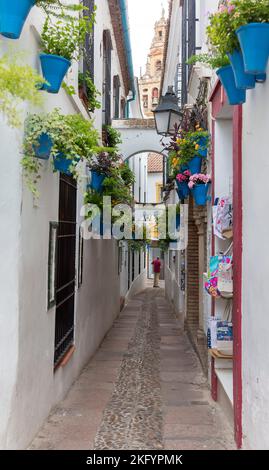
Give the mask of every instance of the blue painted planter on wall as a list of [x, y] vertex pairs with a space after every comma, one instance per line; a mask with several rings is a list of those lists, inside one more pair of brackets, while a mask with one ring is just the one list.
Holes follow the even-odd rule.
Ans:
[[243, 56], [241, 52], [237, 50], [232, 53], [233, 54], [228, 54], [234, 74], [235, 79], [236, 87], [240, 89], [251, 89], [255, 88], [255, 83], [256, 83], [254, 75], [247, 74], [245, 71], [244, 64]]
[[105, 175], [101, 174], [100, 174], [96, 171], [92, 171], [91, 174], [91, 186], [95, 191], [100, 192], [102, 191], [102, 188], [105, 177]]
[[208, 198], [208, 196], [207, 196], [210, 184], [197, 184], [199, 185], [195, 185], [192, 191], [195, 202], [196, 205], [200, 205], [202, 206], [206, 205]]
[[35, 156], [40, 159], [47, 160], [49, 159], [53, 144], [51, 137], [47, 134], [46, 133], [42, 133], [39, 138], [38, 141], [38, 145], [34, 145], [34, 148]]
[[217, 70], [216, 72], [220, 79], [222, 84], [225, 89], [228, 99], [230, 105], [237, 105], [245, 103], [246, 99], [246, 90], [238, 89], [236, 86], [235, 79], [232, 67], [231, 65], [228, 65]]
[[178, 197], [180, 200], [184, 200], [185, 199], [183, 194], [177, 187], [176, 190]]
[[176, 181], [179, 193], [182, 195], [182, 199], [184, 199], [189, 196], [190, 190], [187, 183], [185, 182], [179, 182], [177, 179]]
[[47, 91], [50, 93], [58, 93], [61, 87], [62, 82], [71, 64], [71, 62], [63, 57], [51, 54], [40, 54], [40, 58], [42, 71], [44, 79], [48, 82], [49, 85], [43, 85], [42, 89]]
[[267, 76], [264, 72], [264, 74], [259, 74], [255, 76], [255, 79], [257, 83], [264, 83], [266, 80]]
[[[54, 157], [54, 166], [56, 170], [69, 176], [73, 176], [70, 170], [70, 166], [72, 166], [74, 161], [70, 159], [64, 157], [62, 153], [60, 153]], [[77, 162], [79, 161], [79, 158], [78, 157]]]
[[193, 158], [188, 162], [188, 168], [192, 174], [201, 173], [202, 163], [202, 157], [198, 156], [197, 156]]
[[0, 0], [0, 33], [4, 36], [11, 39], [19, 39], [23, 26], [31, 9], [35, 4], [35, 0]]
[[267, 66], [269, 54], [269, 23], [250, 23], [241, 27], [236, 31], [237, 37], [238, 37], [243, 55], [245, 70], [246, 73], [252, 74], [256, 75], [266, 73]]

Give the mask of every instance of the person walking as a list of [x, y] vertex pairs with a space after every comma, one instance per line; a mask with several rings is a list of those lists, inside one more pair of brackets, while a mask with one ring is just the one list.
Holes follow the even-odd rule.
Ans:
[[158, 257], [152, 261], [154, 276], [154, 283], [153, 287], [159, 287], [159, 283], [161, 267], [161, 262], [159, 257]]

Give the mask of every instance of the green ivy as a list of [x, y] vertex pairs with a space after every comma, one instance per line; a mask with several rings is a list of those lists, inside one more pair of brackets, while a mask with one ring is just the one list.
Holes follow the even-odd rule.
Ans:
[[40, 105], [42, 102], [42, 96], [39, 91], [41, 84], [46, 83], [34, 69], [28, 65], [21, 65], [20, 62], [21, 59], [19, 55], [11, 55], [5, 54], [0, 59], [0, 110], [5, 116], [9, 125], [12, 127], [19, 127], [22, 123], [19, 108], [20, 104], [25, 101], [34, 105]]
[[193, 65], [197, 63], [201, 63], [213, 69], [217, 69], [226, 66], [230, 64], [230, 62], [227, 55], [223, 55], [215, 53], [216, 54], [210, 53], [212, 54], [200, 54], [191, 56], [187, 62], [188, 64]]
[[89, 112], [94, 112], [96, 108], [97, 109], [101, 109], [101, 102], [97, 99], [102, 95], [96, 87], [88, 72], [85, 74], [80, 72], [78, 78], [80, 87], [85, 86], [86, 90], [86, 93], [88, 101], [88, 108]]
[[105, 132], [106, 138], [106, 143], [108, 147], [113, 147], [116, 149], [122, 142], [121, 136], [120, 132], [116, 130], [116, 129], [109, 125], [105, 125], [104, 127], [103, 125], [103, 131]]
[[71, 18], [67, 21], [60, 19], [52, 22], [48, 16], [45, 21], [41, 35], [41, 47], [43, 52], [47, 54], [54, 54], [63, 57], [68, 60], [78, 60], [84, 47], [86, 35], [91, 31], [94, 21], [94, 17], [87, 18], [83, 17], [79, 18]]
[[21, 162], [24, 172], [25, 180], [30, 191], [36, 196], [38, 196], [36, 185], [40, 175], [41, 162], [35, 155], [35, 148], [38, 144], [40, 135], [44, 133], [51, 137], [53, 144], [51, 154], [51, 158], [60, 153], [75, 163], [71, 167], [71, 172], [76, 176], [75, 169], [79, 159], [84, 159], [90, 161], [98, 145], [98, 133], [93, 126], [93, 122], [85, 119], [80, 114], [72, 115], [62, 115], [59, 109], [55, 109], [50, 113], [38, 115], [36, 114], [29, 115], [25, 123], [25, 135], [23, 149], [23, 157]]

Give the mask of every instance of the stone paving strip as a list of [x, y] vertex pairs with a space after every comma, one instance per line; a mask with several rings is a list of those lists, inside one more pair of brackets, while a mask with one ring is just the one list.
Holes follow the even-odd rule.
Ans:
[[66, 397], [51, 414], [29, 449], [112, 450], [162, 450], [207, 450], [234, 449], [233, 432], [218, 405], [213, 402], [199, 362], [186, 335], [178, 325], [162, 289], [148, 289], [130, 301], [118, 318], [95, 355], [71, 389]]

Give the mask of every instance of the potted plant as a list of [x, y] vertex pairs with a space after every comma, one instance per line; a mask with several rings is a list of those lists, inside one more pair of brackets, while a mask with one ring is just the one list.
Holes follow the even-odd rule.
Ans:
[[255, 87], [255, 77], [246, 74], [244, 68], [243, 58], [238, 39], [237, 38], [233, 24], [232, 19], [235, 8], [233, 2], [227, 0], [220, 5], [217, 13], [211, 15], [209, 19], [210, 23], [207, 29], [208, 38], [212, 46], [217, 48], [217, 49], [220, 54], [228, 56], [234, 73], [236, 86], [240, 89], [250, 89]]
[[66, 10], [76, 11], [84, 9], [82, 6], [74, 5], [64, 5], [61, 0], [0, 0], [0, 34], [10, 39], [18, 39], [20, 36], [25, 22], [30, 12], [31, 8], [35, 5], [43, 8], [46, 13], [49, 14], [57, 15], [57, 10], [59, 15], [64, 15]]
[[[269, 7], [268, 0], [223, 0], [219, 7], [218, 12], [210, 16], [210, 23], [207, 29], [208, 38], [212, 46], [217, 48], [221, 54], [228, 54], [233, 70], [235, 77], [236, 87], [243, 89], [255, 88], [255, 81], [261, 82], [265, 81], [266, 77], [265, 73], [269, 52], [269, 15], [268, 11]], [[252, 63], [247, 64], [248, 60], [257, 62], [261, 60], [263, 64], [256, 63], [255, 68]], [[249, 43], [249, 30], [254, 36]], [[244, 47], [244, 41], [247, 41]]]
[[229, 59], [227, 55], [223, 55], [219, 53], [212, 52], [209, 54], [202, 54], [195, 56], [191, 57], [188, 62], [190, 64], [199, 63], [203, 63], [209, 67], [216, 69], [216, 72], [226, 92], [229, 104], [232, 105], [237, 105], [245, 103], [246, 99], [246, 89], [239, 89], [236, 85], [234, 72]]
[[54, 170], [71, 175], [76, 176], [76, 166], [79, 161], [83, 159], [89, 161], [96, 150], [99, 135], [93, 127], [92, 121], [86, 120], [80, 115], [62, 115], [57, 108], [50, 113], [38, 115], [36, 114], [28, 116], [25, 126], [25, 135], [24, 139], [22, 164], [28, 187], [37, 196], [36, 184], [39, 177], [39, 173], [41, 166], [40, 159], [47, 159], [51, 156], [53, 159]]
[[4, 36], [10, 39], [18, 39], [20, 36], [23, 27], [27, 17], [31, 9], [35, 4], [35, 0], [0, 0], [0, 33]]
[[207, 195], [211, 180], [211, 176], [207, 174], [203, 174], [199, 173], [201, 174], [195, 174], [191, 176], [189, 182], [188, 186], [192, 191], [196, 205], [206, 205], [207, 199], [208, 201], [208, 197]]
[[191, 173], [189, 170], [186, 170], [182, 173], [178, 173], [176, 177], [176, 181], [178, 189], [178, 193], [180, 197], [180, 199], [184, 199], [188, 196], [190, 192], [188, 184], [190, 179]]
[[67, 21], [60, 19], [53, 23], [48, 16], [44, 24], [41, 36], [41, 47], [43, 52], [40, 55], [41, 66], [43, 75], [48, 84], [44, 85], [42, 88], [51, 93], [58, 93], [64, 78], [70, 66], [72, 60], [78, 60], [80, 55], [82, 45], [84, 45], [86, 34], [91, 30], [93, 22], [93, 16], [91, 19], [79, 18], [72, 18]]
[[102, 151], [98, 154], [95, 157], [89, 164], [89, 168], [91, 171], [91, 188], [98, 192], [101, 192], [103, 188], [103, 183], [106, 177], [111, 177], [113, 168], [118, 164], [119, 159], [118, 155], [114, 154], [114, 148], [112, 153], [107, 151]]
[[92, 113], [97, 109], [101, 109], [101, 104], [99, 100], [98, 102], [98, 97], [102, 96], [101, 95], [101, 94], [97, 89], [94, 83], [89, 74], [89, 73], [83, 74], [85, 73], [79, 73], [78, 79], [79, 87], [79, 94], [80, 98], [83, 102], [88, 111], [88, 112]]
[[260, 74], [265, 74], [267, 68], [269, 53], [269, 5], [268, 0], [247, 0], [241, 1], [237, 0], [233, 0], [234, 12], [232, 19], [233, 25], [242, 50], [244, 61], [245, 71], [246, 73], [255, 75]]

